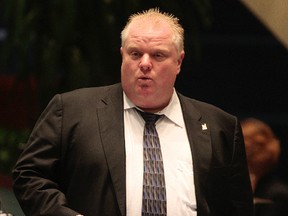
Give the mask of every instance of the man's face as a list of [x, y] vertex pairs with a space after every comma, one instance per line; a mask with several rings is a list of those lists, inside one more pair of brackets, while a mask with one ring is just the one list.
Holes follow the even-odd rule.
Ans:
[[181, 64], [184, 57], [184, 50], [180, 54], [177, 50], [175, 45], [172, 41], [172, 33], [167, 23], [154, 24], [136, 21], [131, 24], [128, 36], [124, 44], [121, 48], [122, 60], [121, 75], [122, 85], [125, 93], [134, 104], [146, 111], [155, 112], [160, 110], [167, 106], [172, 95], [175, 81], [177, 75], [180, 71]]

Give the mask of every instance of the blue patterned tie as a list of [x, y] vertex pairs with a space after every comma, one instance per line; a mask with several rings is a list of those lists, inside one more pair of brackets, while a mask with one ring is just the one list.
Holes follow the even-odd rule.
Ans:
[[142, 216], [165, 216], [167, 211], [166, 208], [166, 192], [165, 185], [164, 170], [161, 149], [158, 134], [155, 125], [156, 121], [162, 116], [151, 113], [142, 112], [137, 110], [145, 121], [145, 124], [143, 138], [143, 161], [144, 165], [143, 182], [143, 187], [142, 210]]

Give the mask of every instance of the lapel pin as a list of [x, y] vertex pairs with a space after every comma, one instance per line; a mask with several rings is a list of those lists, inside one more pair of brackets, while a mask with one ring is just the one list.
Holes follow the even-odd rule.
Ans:
[[207, 130], [208, 129], [206, 123], [202, 124], [202, 130]]

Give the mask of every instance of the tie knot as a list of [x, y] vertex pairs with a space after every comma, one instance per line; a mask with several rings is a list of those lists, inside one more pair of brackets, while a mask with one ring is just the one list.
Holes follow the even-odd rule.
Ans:
[[145, 123], [150, 124], [155, 124], [156, 122], [162, 115], [160, 115], [152, 113], [147, 112], [143, 112], [137, 109], [135, 110], [141, 115], [145, 122]]

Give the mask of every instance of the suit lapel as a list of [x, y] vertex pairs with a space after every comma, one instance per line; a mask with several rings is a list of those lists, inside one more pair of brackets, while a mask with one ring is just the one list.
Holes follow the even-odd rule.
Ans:
[[125, 166], [125, 151], [124, 130], [123, 107], [123, 101], [122, 90], [120, 85], [116, 88], [110, 88], [109, 92], [106, 96], [101, 99], [100, 105], [97, 111], [102, 139], [103, 147], [105, 155], [111, 176], [117, 199], [121, 215], [125, 215], [126, 203], [126, 186], [125, 175], [126, 171]]
[[194, 177], [194, 181], [196, 194], [197, 206], [198, 210], [203, 209], [207, 209], [207, 201], [205, 198], [205, 193], [207, 184], [207, 179], [210, 167], [212, 156], [212, 151], [209, 125], [205, 122], [204, 122], [200, 113], [192, 104], [191, 100], [179, 94], [179, 98], [181, 103], [182, 108], [189, 141], [192, 153]]
[[[104, 96], [98, 105], [97, 111], [104, 150], [116, 195], [121, 215], [125, 215], [126, 209], [126, 183], [125, 154], [124, 124], [123, 113], [123, 100], [122, 89], [120, 85], [116, 87], [110, 88], [106, 96]], [[197, 206], [199, 209], [207, 209], [207, 200], [205, 200], [205, 195], [206, 185], [212, 154], [209, 125], [204, 122], [200, 113], [193, 105], [190, 99], [188, 99], [180, 94], [178, 94], [182, 108], [189, 141], [192, 153], [194, 174], [195, 189], [196, 193]]]

